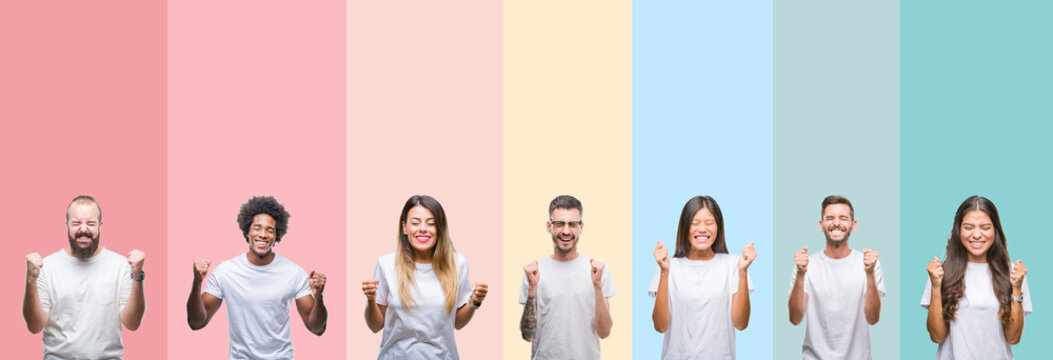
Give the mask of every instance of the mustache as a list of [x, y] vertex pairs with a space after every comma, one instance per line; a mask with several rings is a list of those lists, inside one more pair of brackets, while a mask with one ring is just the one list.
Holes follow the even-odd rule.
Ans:
[[847, 231], [847, 227], [842, 225], [834, 225], [827, 228], [828, 231], [838, 230]]
[[80, 231], [76, 233], [75, 234], [75, 238], [80, 238], [78, 237], [86, 236], [92, 238], [94, 238], [93, 234], [89, 232], [85, 231]]

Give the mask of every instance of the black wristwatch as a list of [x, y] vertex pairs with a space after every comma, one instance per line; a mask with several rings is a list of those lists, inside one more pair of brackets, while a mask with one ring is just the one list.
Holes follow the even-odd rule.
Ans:
[[474, 309], [478, 309], [481, 307], [482, 303], [481, 301], [470, 300], [469, 305]]
[[145, 271], [141, 271], [139, 276], [132, 275], [130, 276], [132, 280], [136, 280], [141, 281], [145, 279]]

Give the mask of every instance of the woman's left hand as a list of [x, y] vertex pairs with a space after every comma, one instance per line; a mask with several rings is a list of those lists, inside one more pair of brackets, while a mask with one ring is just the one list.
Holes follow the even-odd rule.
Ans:
[[473, 283], [473, 292], [471, 296], [471, 300], [477, 302], [482, 302], [485, 298], [487, 294], [487, 284], [481, 282]]
[[1023, 279], [1027, 272], [1027, 267], [1022, 264], [1022, 260], [1018, 260], [1014, 265], [1011, 271], [1010, 276], [1012, 285], [1016, 289], [1020, 289], [1023, 283]]

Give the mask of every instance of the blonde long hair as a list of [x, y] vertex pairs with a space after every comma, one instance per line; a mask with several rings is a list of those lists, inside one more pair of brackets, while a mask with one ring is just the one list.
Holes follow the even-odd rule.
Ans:
[[417, 305], [410, 288], [419, 290], [414, 277], [416, 266], [413, 255], [414, 250], [407, 235], [403, 232], [408, 213], [414, 206], [421, 206], [430, 211], [435, 218], [436, 236], [432, 257], [432, 266], [445, 295], [446, 309], [447, 313], [451, 312], [455, 306], [459, 281], [459, 274], [456, 268], [455, 250], [452, 241], [449, 237], [446, 216], [442, 207], [436, 199], [426, 195], [414, 195], [406, 201], [401, 213], [398, 225], [398, 245], [395, 264], [400, 300], [403, 307], [408, 310]]

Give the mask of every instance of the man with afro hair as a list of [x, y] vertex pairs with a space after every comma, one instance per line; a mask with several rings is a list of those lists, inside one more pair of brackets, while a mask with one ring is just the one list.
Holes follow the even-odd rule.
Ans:
[[290, 328], [289, 305], [294, 299], [299, 314], [308, 330], [319, 336], [326, 331], [327, 311], [322, 300], [326, 278], [323, 273], [312, 271], [308, 274], [299, 266], [272, 250], [287, 232], [290, 214], [272, 196], [255, 196], [242, 206], [236, 219], [249, 248], [247, 252], [220, 263], [208, 278], [205, 290], [201, 292], [201, 284], [205, 281], [211, 260], [199, 259], [194, 261], [194, 280], [187, 305], [188, 323], [193, 331], [206, 326], [224, 301], [228, 299], [229, 359], [294, 359]]

